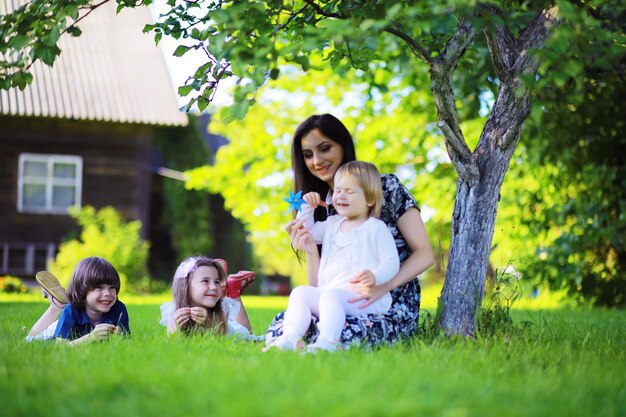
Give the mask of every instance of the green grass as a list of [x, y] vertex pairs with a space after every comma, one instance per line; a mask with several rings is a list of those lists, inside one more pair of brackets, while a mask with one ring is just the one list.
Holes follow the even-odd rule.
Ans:
[[[157, 299], [123, 300], [128, 304], [133, 336], [126, 340], [113, 340], [73, 348], [53, 343], [25, 343], [24, 336], [46, 305], [40, 302], [1, 301], [0, 310], [0, 416], [186, 416], [460, 416], [622, 416], [626, 414], [626, 311], [592, 310], [526, 309], [513, 311], [516, 321], [528, 320], [533, 323], [527, 330], [479, 340], [454, 340], [438, 338], [426, 342], [418, 338], [411, 343], [370, 352], [354, 351], [305, 355], [288, 352], [261, 353], [261, 345], [211, 337], [166, 337], [164, 328], [158, 325], [159, 312]], [[255, 333], [262, 333], [271, 319], [285, 304], [285, 298], [246, 297]]]

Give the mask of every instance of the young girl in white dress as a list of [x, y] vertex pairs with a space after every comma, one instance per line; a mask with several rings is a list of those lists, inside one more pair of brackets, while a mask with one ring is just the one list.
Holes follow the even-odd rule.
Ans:
[[[332, 202], [337, 214], [321, 222], [313, 222], [313, 210], [323, 202], [319, 193], [311, 192], [304, 195], [305, 204], [294, 227], [304, 229], [299, 238], [294, 244], [295, 248], [307, 252], [307, 273], [310, 285], [297, 287], [291, 292], [284, 318], [283, 334], [268, 344], [268, 348], [275, 347], [284, 350], [300, 350], [305, 348], [302, 338], [310, 325], [312, 316], [318, 317], [319, 336], [315, 342], [306, 347], [308, 351], [327, 350], [331, 351], [338, 348], [340, 336], [345, 324], [346, 315], [356, 316], [370, 314], [381, 314], [387, 312], [391, 305], [391, 295], [387, 293], [365, 308], [348, 301], [360, 297], [355, 290], [358, 285], [373, 286], [382, 284], [390, 280], [399, 271], [399, 257], [393, 237], [385, 224], [376, 218], [380, 215], [382, 200], [382, 189], [380, 175], [374, 164], [354, 160], [339, 167], [335, 175]], [[317, 246], [321, 242], [323, 250], [320, 258]]]
[[247, 340], [261, 340], [264, 336], [257, 337], [252, 334], [249, 320], [240, 298], [241, 292], [254, 278], [253, 272], [243, 271], [226, 278], [226, 262], [220, 259], [213, 259], [203, 256], [193, 256], [184, 260], [177, 269], [172, 280], [172, 289], [174, 302], [164, 303], [161, 307], [162, 318], [160, 323], [166, 326], [169, 334], [180, 331], [185, 333], [198, 332], [202, 333], [207, 332], [238, 337]]

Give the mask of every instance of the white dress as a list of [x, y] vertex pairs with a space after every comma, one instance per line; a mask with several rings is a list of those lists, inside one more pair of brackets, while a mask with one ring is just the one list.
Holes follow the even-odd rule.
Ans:
[[[257, 341], [265, 340], [265, 335], [256, 336], [250, 332], [247, 328], [240, 324], [236, 319], [242, 305], [237, 301], [226, 296], [221, 303], [222, 309], [227, 319], [227, 335], [235, 337], [242, 340]], [[160, 305], [161, 315], [161, 319], [159, 322], [162, 326], [167, 326], [168, 319], [173, 318], [175, 311], [175, 307], [173, 302], [167, 302]]]

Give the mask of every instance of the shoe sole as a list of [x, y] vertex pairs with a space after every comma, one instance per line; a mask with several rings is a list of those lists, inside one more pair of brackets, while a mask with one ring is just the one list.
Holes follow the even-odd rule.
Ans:
[[64, 304], [68, 304], [69, 302], [66, 291], [61, 285], [57, 278], [51, 273], [47, 271], [41, 271], [36, 274], [36, 279], [43, 289], [47, 292], [53, 297], [59, 301]]

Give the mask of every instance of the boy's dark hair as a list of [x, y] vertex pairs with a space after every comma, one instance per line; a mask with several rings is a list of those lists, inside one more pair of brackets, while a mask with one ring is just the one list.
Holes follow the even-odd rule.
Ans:
[[103, 284], [114, 286], [118, 294], [120, 290], [120, 279], [118, 273], [111, 263], [100, 257], [87, 257], [78, 262], [75, 268], [68, 287], [67, 294], [70, 302], [76, 309], [84, 309], [86, 296], [89, 291]]

